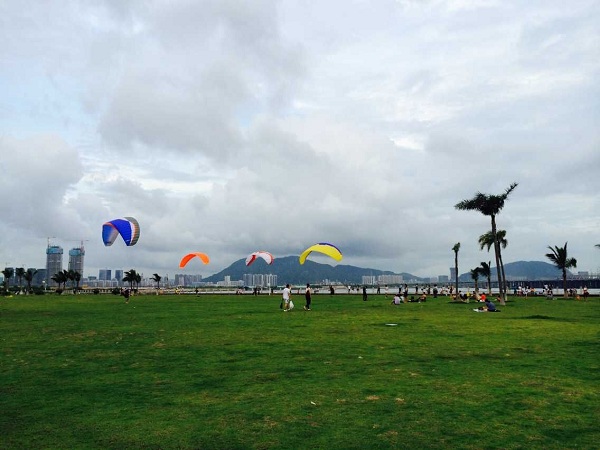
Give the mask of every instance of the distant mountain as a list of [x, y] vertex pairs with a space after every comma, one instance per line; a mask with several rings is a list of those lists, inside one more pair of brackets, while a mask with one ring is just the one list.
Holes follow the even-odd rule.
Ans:
[[[297, 256], [287, 256], [276, 259], [272, 265], [268, 265], [261, 259], [256, 260], [251, 266], [245, 266], [245, 259], [238, 260], [225, 269], [202, 280], [208, 282], [223, 281], [225, 276], [230, 276], [231, 280], [242, 280], [244, 274], [273, 274], [278, 276], [278, 285], [291, 284], [302, 284], [306, 283], [319, 284], [324, 280], [337, 281], [350, 284], [362, 284], [362, 276], [369, 275], [375, 276], [382, 275], [392, 275], [396, 273], [389, 271], [384, 271], [347, 265], [339, 265], [333, 266], [308, 260], [301, 266]], [[425, 280], [408, 273], [395, 274], [402, 275], [404, 280], [413, 280], [419, 282]]]
[[[249, 267], [245, 265], [245, 259], [239, 259], [223, 270], [202, 280], [206, 282], [215, 282], [223, 281], [225, 276], [229, 276], [231, 280], [242, 280], [245, 274], [277, 274], [279, 286], [288, 283], [297, 285], [307, 283], [320, 284], [325, 280], [340, 282], [346, 284], [362, 284], [362, 276], [394, 275], [394, 272], [346, 265], [339, 265], [333, 266], [308, 260], [301, 266], [297, 256], [278, 257], [272, 265], [267, 265], [264, 260], [258, 259]], [[562, 278], [562, 273], [552, 264], [539, 261], [519, 261], [505, 264], [505, 271], [508, 280], [549, 280]], [[429, 279], [416, 276], [409, 273], [404, 272], [396, 275], [402, 275], [404, 281], [408, 283], [428, 283]], [[472, 281], [470, 273], [462, 273], [459, 279], [464, 282]], [[496, 280], [496, 268], [492, 266], [492, 279]]]
[[[531, 281], [538, 280], [543, 280], [562, 279], [562, 271], [552, 264], [539, 261], [518, 261], [516, 262], [508, 263], [504, 265], [507, 280], [514, 280], [518, 279]], [[470, 273], [465, 273], [460, 275], [459, 279], [462, 281], [472, 281]], [[496, 280], [496, 267], [492, 267], [492, 279]]]

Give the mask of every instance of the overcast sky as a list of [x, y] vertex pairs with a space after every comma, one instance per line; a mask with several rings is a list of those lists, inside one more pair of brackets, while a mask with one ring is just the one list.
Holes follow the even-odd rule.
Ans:
[[[496, 0], [156, 1], [116, 0], [27, 2], [6, 0], [0, 3], [0, 260], [1, 266], [44, 268], [46, 242], [64, 247], [66, 268], [68, 250], [84, 240], [86, 254], [84, 275], [97, 275], [100, 268], [135, 270], [145, 274], [199, 273], [206, 277], [257, 250], [268, 250], [276, 257], [297, 255], [314, 242], [332, 242], [342, 250], [344, 264], [430, 276], [449, 275], [454, 262], [453, 245], [460, 241], [459, 267], [462, 274], [488, 260], [495, 266], [493, 252], [479, 250], [478, 237], [491, 229], [489, 216], [456, 210], [453, 205], [478, 193], [501, 194], [513, 181], [518, 183], [497, 219], [498, 227], [507, 231], [504, 261], [547, 261], [548, 246], [568, 244], [568, 254], [578, 260], [576, 271], [600, 272], [600, 137], [599, 128], [600, 4], [597, 0]], [[120, 240], [105, 248], [100, 237], [103, 222], [125, 216], [136, 217], [142, 228], [138, 244], [127, 248]], [[206, 267], [198, 260], [182, 270], [177, 267], [182, 255], [199, 250], [212, 258]]]

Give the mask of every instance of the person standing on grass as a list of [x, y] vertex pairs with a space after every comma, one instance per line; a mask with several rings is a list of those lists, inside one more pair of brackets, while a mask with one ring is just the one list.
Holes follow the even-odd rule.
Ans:
[[283, 307], [283, 311], [288, 311], [290, 305], [289, 305], [291, 297], [291, 291], [289, 282], [283, 290], [282, 295]]
[[366, 286], [363, 286], [362, 291], [362, 297], [363, 301], [367, 301], [368, 298], [367, 293]]
[[121, 294], [125, 299], [125, 303], [129, 303], [130, 295], [130, 290], [128, 289], [121, 289]]
[[310, 311], [311, 301], [311, 297], [312, 293], [311, 288], [309, 283], [308, 282], [306, 286], [305, 295], [306, 305], [304, 306], [304, 310]]

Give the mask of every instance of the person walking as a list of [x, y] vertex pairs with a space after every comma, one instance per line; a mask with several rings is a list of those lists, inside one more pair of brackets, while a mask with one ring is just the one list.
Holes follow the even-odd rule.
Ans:
[[367, 293], [366, 286], [363, 286], [362, 291], [362, 293], [363, 301], [367, 301]]
[[288, 283], [282, 292], [282, 296], [283, 310], [284, 312], [289, 310], [291, 297], [291, 291], [289, 283]]
[[125, 303], [129, 303], [130, 295], [130, 291], [129, 289], [125, 289], [121, 288], [121, 294], [125, 299]]
[[311, 307], [311, 301], [312, 291], [309, 283], [308, 282], [306, 286], [305, 295], [306, 305], [304, 306], [304, 310], [309, 311], [311, 310], [310, 305]]

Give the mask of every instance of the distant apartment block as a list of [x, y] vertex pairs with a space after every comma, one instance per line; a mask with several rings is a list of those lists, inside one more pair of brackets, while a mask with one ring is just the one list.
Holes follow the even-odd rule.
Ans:
[[57, 286], [56, 282], [52, 280], [52, 277], [63, 270], [63, 266], [62, 261], [63, 251], [62, 247], [56, 245], [52, 246], [49, 245], [46, 250], [46, 284], [49, 286]]
[[243, 274], [243, 285], [250, 287], [276, 287], [278, 282], [278, 276], [273, 274]]
[[69, 254], [68, 271], [72, 270], [78, 273], [83, 276], [84, 264], [84, 259], [85, 251], [83, 245], [78, 248], [73, 248], [69, 250]]

